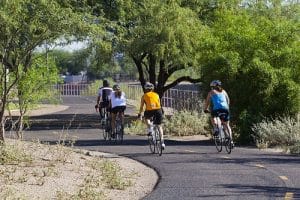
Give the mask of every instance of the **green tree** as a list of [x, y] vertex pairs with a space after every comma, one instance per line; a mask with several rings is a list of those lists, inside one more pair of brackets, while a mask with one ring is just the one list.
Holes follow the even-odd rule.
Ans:
[[50, 101], [55, 99], [55, 95], [54, 90], [49, 88], [61, 81], [58, 75], [58, 71], [53, 59], [44, 60], [43, 57], [39, 57], [33, 60], [32, 66], [25, 73], [23, 70], [19, 70], [19, 75], [18, 73], [19, 78], [17, 84], [17, 92], [19, 112], [20, 113], [19, 118], [17, 123], [18, 125], [16, 132], [18, 137], [22, 139], [22, 133], [24, 125], [24, 118], [31, 107], [36, 105], [42, 101], [40, 100], [50, 100]]
[[115, 23], [111, 23], [111, 30], [113, 45], [106, 48], [107, 52], [124, 52], [124, 55], [131, 58], [135, 64], [139, 75], [139, 79], [142, 85], [148, 80], [156, 85], [155, 89], [161, 97], [165, 91], [183, 81], [187, 81], [195, 83], [200, 81], [199, 76], [195, 75], [184, 76], [180, 76], [175, 80], [171, 82], [169, 78], [176, 72], [186, 69], [198, 67], [202, 59], [206, 56], [205, 53], [199, 53], [204, 49], [208, 48], [209, 44], [213, 43], [208, 27], [202, 24], [197, 15], [191, 8], [180, 6], [180, 1], [164, 1], [156, 0], [148, 1], [144, 0], [138, 1], [130, 0], [132, 1], [114, 1], [117, 8], [118, 15], [114, 15], [113, 19]]
[[71, 52], [62, 50], [54, 50], [48, 53], [49, 57], [53, 57], [55, 60], [55, 62], [58, 67], [61, 74], [65, 74], [77, 75], [82, 71], [86, 70], [88, 68], [87, 63], [87, 61], [89, 57], [89, 51], [86, 49], [82, 49]]
[[12, 88], [15, 87], [19, 79], [19, 70], [24, 70], [25, 74], [30, 67], [33, 53], [36, 47], [40, 46], [46, 42], [50, 43], [61, 37], [86, 35], [92, 31], [98, 31], [99, 28], [92, 30], [89, 22], [94, 23], [95, 20], [89, 16], [83, 5], [79, 7], [73, 7], [71, 0], [62, 1], [54, 0], [47, 1], [43, 0], [39, 1], [33, 0], [19, 0], [11, 1], [5, 0], [0, 2], [0, 57], [0, 90], [1, 94], [0, 109], [0, 117], [1, 121], [0, 128], [0, 140], [4, 141], [5, 133], [5, 119], [4, 112], [7, 102], [7, 98]]
[[215, 56], [211, 57], [203, 68], [201, 74], [207, 86], [212, 79], [221, 79], [224, 83], [224, 87], [228, 90], [232, 100], [233, 119], [237, 124], [241, 134], [239, 139], [244, 142], [250, 142], [251, 128], [252, 124], [260, 121], [264, 117], [272, 117], [286, 115], [294, 115], [300, 111], [300, 84], [299, 79], [300, 59], [299, 48], [300, 50], [299, 33], [300, 28], [299, 19], [299, 12], [295, 12], [300, 5], [294, 4], [281, 4], [281, 1], [273, 1], [273, 4], [262, 4], [263, 0], [258, 3], [250, 5], [236, 10], [229, 9], [217, 10], [215, 14], [216, 18], [211, 27], [216, 39]]

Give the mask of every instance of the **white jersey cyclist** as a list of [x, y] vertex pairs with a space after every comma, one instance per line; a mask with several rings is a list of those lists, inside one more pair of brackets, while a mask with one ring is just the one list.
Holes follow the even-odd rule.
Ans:
[[111, 103], [111, 108], [114, 108], [118, 106], [126, 106], [126, 99], [124, 91], [123, 93], [122, 91], [120, 96], [118, 96], [116, 95], [116, 91], [113, 91], [110, 96], [109, 99], [110, 97]]

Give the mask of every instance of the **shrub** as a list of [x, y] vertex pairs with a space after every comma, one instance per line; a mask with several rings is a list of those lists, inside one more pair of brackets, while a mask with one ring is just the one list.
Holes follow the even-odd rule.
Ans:
[[281, 117], [283, 118], [279, 118], [272, 120], [263, 120], [262, 122], [255, 124], [252, 128], [252, 129], [255, 134], [254, 136], [258, 147], [286, 146], [290, 147], [291, 146], [298, 145], [299, 147], [300, 139], [300, 122], [299, 118], [297, 119], [290, 117]]
[[125, 133], [133, 135], [145, 135], [146, 133], [146, 125], [140, 120], [133, 120], [129, 125], [129, 126], [125, 128]]
[[209, 121], [208, 123], [209, 118], [208, 115], [207, 115], [193, 111], [181, 110], [183, 111], [176, 111], [172, 117], [170, 119], [166, 119], [165, 122], [164, 126], [165, 134], [173, 135], [178, 136], [199, 135], [205, 135], [209, 134]]

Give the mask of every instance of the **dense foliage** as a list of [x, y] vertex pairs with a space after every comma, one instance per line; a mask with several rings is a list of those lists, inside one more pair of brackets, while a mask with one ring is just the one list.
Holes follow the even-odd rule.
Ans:
[[213, 79], [218, 79], [222, 80], [231, 97], [232, 101], [231, 107], [232, 111], [233, 119], [238, 126], [241, 141], [249, 142], [251, 129], [250, 128], [253, 123], [260, 122], [263, 117], [273, 117], [285, 115], [296, 115], [300, 110], [300, 84], [299, 80], [300, 64], [300, 48], [299, 33], [300, 29], [299, 12], [292, 12], [294, 8], [300, 5], [292, 5], [294, 6], [264, 8], [260, 7], [236, 10], [224, 10], [216, 11], [216, 17], [212, 27], [216, 40], [216, 49], [215, 53], [201, 70], [203, 78], [207, 84]]

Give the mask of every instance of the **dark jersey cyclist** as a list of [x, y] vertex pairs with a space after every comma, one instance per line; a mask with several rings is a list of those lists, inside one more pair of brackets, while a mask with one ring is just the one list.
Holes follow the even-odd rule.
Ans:
[[155, 86], [151, 83], [147, 82], [144, 86], [145, 91], [143, 96], [141, 98], [140, 108], [138, 116], [139, 115], [140, 117], [145, 105], [144, 117], [148, 128], [148, 132], [150, 133], [152, 132], [150, 124], [150, 120], [153, 116], [154, 120], [153, 123], [158, 125], [161, 136], [162, 143], [162, 147], [165, 148], [164, 140], [163, 135], [162, 123], [163, 115], [161, 107], [159, 95], [153, 91], [154, 87]]
[[103, 109], [101, 108], [108, 108], [109, 106], [109, 96], [110, 96], [112, 92], [112, 88], [109, 86], [109, 82], [107, 80], [103, 80], [103, 87], [100, 87], [98, 93], [97, 99], [97, 103], [95, 107], [98, 108], [99, 108], [99, 110], [101, 118], [105, 117], [104, 116]]

